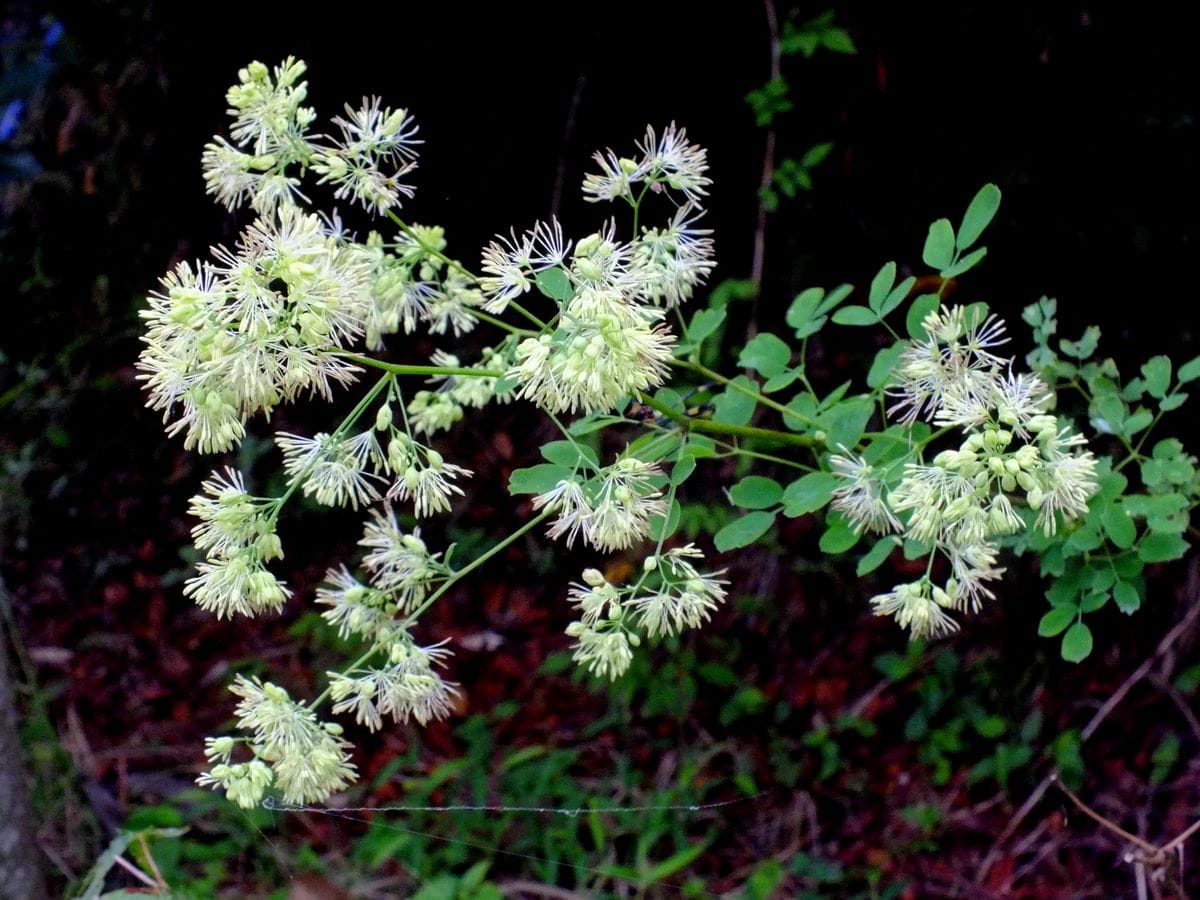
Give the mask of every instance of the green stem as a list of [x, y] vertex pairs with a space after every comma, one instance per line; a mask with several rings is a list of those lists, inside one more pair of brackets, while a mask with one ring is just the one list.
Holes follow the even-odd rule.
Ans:
[[[406, 223], [389, 209], [388, 216], [404, 233], [415, 241], [422, 250], [474, 282], [478, 284], [479, 278], [460, 263], [428, 244]], [[478, 310], [470, 310], [471, 314], [481, 320], [505, 329], [513, 333], [520, 333], [524, 331]], [[545, 330], [547, 326], [544, 322], [511, 300], [508, 305], [536, 325], [539, 331]]]
[[394, 364], [351, 353], [340, 352], [335, 355], [348, 359], [360, 365], [381, 370], [394, 375], [460, 376], [469, 377], [483, 377], [500, 378], [504, 376], [504, 371], [458, 367]]
[[[341, 422], [331, 437], [331, 441], [337, 441], [354, 425], [368, 407], [391, 382], [396, 375], [391, 372], [385, 373]], [[273, 527], [282, 508], [303, 482], [318, 461], [314, 459], [291, 479], [283, 495], [274, 501], [275, 506], [270, 517], [270, 523]]]
[[746, 449], [722, 440], [715, 440], [714, 443], [726, 449], [727, 453], [720, 454], [718, 458], [725, 458], [738, 455], [800, 469], [807, 472], [816, 471], [814, 467], [792, 460], [787, 459], [774, 455]]
[[510, 300], [508, 303], [508, 307], [514, 310], [538, 327], [539, 332], [548, 330], [549, 325], [514, 301]]
[[464, 267], [458, 262], [452, 259], [436, 248], [428, 244], [418, 235], [416, 231], [400, 218], [393, 211], [388, 210], [387, 215], [400, 229], [404, 234], [413, 239], [424, 252], [438, 259], [451, 268], [473, 281], [478, 283], [478, 277]]
[[[367, 663], [372, 656], [373, 656], [382, 649], [377, 645], [373, 645], [369, 650], [357, 659], [349, 666], [341, 671], [339, 674], [345, 675], [356, 670]], [[311, 701], [306, 704], [307, 708], [314, 711], [321, 706], [331, 693], [331, 684], [324, 689]]]
[[426, 610], [448, 590], [461, 579], [530, 531], [554, 513], [550, 510], [546, 510], [465, 566], [454, 573], [431, 595], [402, 621], [401, 627], [406, 629], [412, 626], [422, 613]]
[[685, 429], [698, 432], [768, 440], [805, 447], [817, 446], [818, 442], [810, 436], [751, 426], [730, 425], [709, 420], [690, 417], [663, 404], [650, 395], [642, 394], [639, 398], [640, 402], [684, 426]]
[[514, 335], [531, 337], [536, 336], [538, 332], [517, 327], [506, 322], [481, 310], [472, 308], [467, 310], [472, 317], [507, 331]]
[[726, 377], [706, 367], [699, 363], [680, 359], [671, 359], [670, 364], [693, 371], [703, 376], [707, 379], [724, 385], [754, 399], [760, 404], [773, 409], [789, 417], [797, 420], [809, 426], [816, 425], [812, 420], [746, 386], [737, 381]]
[[[552, 515], [551, 511], [545, 511], [481, 555], [463, 568], [454, 573], [415, 610], [400, 623], [400, 628], [409, 629], [416, 619], [451, 587], [468, 574]], [[366, 664], [381, 649], [378, 645], [374, 645], [340, 673], [342, 674], [352, 672]], [[329, 696], [332, 686], [328, 686], [306, 706], [315, 711]]]

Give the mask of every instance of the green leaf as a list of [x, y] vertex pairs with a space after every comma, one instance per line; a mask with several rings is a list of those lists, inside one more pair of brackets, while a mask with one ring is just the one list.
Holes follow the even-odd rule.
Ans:
[[782, 372], [767, 379], [763, 384], [760, 391], [765, 394], [772, 393], [781, 390], [794, 382], [803, 372], [803, 368], [794, 368]]
[[520, 379], [503, 376], [495, 381], [493, 388], [493, 392], [498, 396], [505, 394], [509, 392], [521, 384]]
[[744, 478], [730, 488], [730, 498], [734, 505], [747, 509], [763, 509], [774, 506], [780, 502], [784, 493], [783, 487], [773, 479], [761, 476], [753, 475]]
[[1088, 326], [1083, 335], [1078, 341], [1060, 340], [1060, 347], [1066, 355], [1082, 360], [1088, 358], [1094, 353], [1101, 335], [1099, 326]]
[[883, 564], [893, 551], [901, 542], [895, 535], [889, 535], [877, 541], [872, 547], [859, 561], [856, 567], [856, 576], [861, 577], [873, 571]]
[[623, 421], [623, 417], [608, 415], [592, 415], [580, 419], [570, 425], [567, 430], [573, 436], [577, 437], [586, 435]]
[[1157, 563], [1170, 561], [1178, 559], [1185, 555], [1189, 545], [1180, 535], [1172, 533], [1158, 532], [1146, 535], [1138, 548], [1138, 556], [1144, 563]]
[[540, 452], [545, 459], [558, 466], [574, 468], [581, 460], [593, 469], [599, 469], [599, 461], [595, 451], [591, 448], [582, 446], [569, 441], [551, 441], [541, 447]]
[[1167, 412], [1172, 411], [1182, 406], [1187, 400], [1189, 395], [1186, 392], [1178, 391], [1165, 396], [1159, 403], [1159, 407], [1162, 412]]
[[1164, 355], [1159, 355], [1152, 358], [1141, 367], [1141, 372], [1147, 391], [1155, 398], [1162, 399], [1166, 394], [1171, 384], [1172, 364], [1170, 358]]
[[549, 491], [560, 481], [570, 479], [572, 475], [572, 468], [568, 466], [551, 464], [547, 463], [514, 470], [510, 476], [509, 487], [509, 494], [540, 494]]
[[878, 310], [879, 318], [884, 318], [900, 305], [908, 296], [916, 282], [916, 277], [909, 276], [893, 289], [882, 302]]
[[855, 305], [850, 305], [836, 310], [833, 315], [833, 321], [837, 324], [849, 326], [867, 326], [875, 324], [879, 321], [878, 315], [866, 307]]
[[887, 262], [880, 270], [873, 279], [869, 288], [868, 304], [871, 310], [878, 312], [892, 290], [895, 283], [897, 268], [895, 262]]
[[795, 297], [786, 315], [786, 323], [796, 330], [796, 338], [803, 338], [819, 331], [826, 321], [829, 313], [841, 303], [853, 290], [852, 285], [842, 284], [827, 294], [822, 288], [816, 287], [807, 289]]
[[1068, 629], [1062, 640], [1061, 653], [1063, 659], [1069, 662], [1077, 663], [1083, 661], [1093, 650], [1093, 637], [1089, 627], [1084, 622], [1078, 622]]
[[854, 285], [844, 283], [839, 285], [827, 293], [818, 305], [817, 310], [818, 314], [826, 314], [832, 311], [836, 307], [848, 296], [854, 291]]
[[1117, 575], [1114, 568], [1110, 566], [1108, 567], [1098, 567], [1091, 569], [1091, 576], [1090, 587], [1093, 592], [1105, 592], [1110, 590], [1117, 580]]
[[691, 433], [688, 437], [684, 450], [691, 455], [698, 459], [711, 458], [717, 455], [716, 445], [712, 438], [696, 433]]
[[858, 542], [860, 536], [840, 514], [834, 514], [829, 517], [827, 527], [819, 541], [819, 547], [824, 553], [838, 554], [846, 552]]
[[817, 413], [816, 401], [810, 393], [798, 393], [785, 405], [788, 409], [793, 411], [793, 415], [783, 414], [784, 426], [794, 431], [803, 431], [813, 424]]
[[666, 516], [659, 515], [651, 518], [648, 523], [648, 532], [651, 539], [657, 541], [664, 540], [672, 535], [678, 528], [682, 511], [681, 506], [678, 500], [673, 499], [670, 507]]
[[1141, 607], [1141, 596], [1135, 585], [1125, 581], [1118, 581], [1113, 587], [1113, 598], [1119, 610], [1125, 614], [1129, 614]]
[[690, 476], [696, 467], [696, 457], [690, 453], [685, 451], [673, 466], [670, 478], [670, 484], [677, 487], [686, 481]]
[[1176, 377], [1181, 384], [1193, 381], [1200, 377], [1200, 356], [1198, 356], [1179, 367]]
[[1122, 506], [1111, 503], [1103, 507], [1101, 514], [1101, 521], [1105, 531], [1109, 538], [1115, 546], [1121, 549], [1127, 549], [1132, 546], [1136, 538], [1136, 527], [1131, 518]]
[[1126, 406], [1116, 394], [1107, 394], [1096, 398], [1093, 407], [1095, 414], [1093, 418], [1093, 425], [1102, 432], [1116, 434], [1121, 433], [1126, 424], [1127, 412]]
[[138, 831], [121, 831], [114, 837], [105, 850], [98, 858], [87, 874], [76, 896], [84, 900], [96, 900], [102, 896], [106, 876], [129, 846], [141, 836], [163, 839], [179, 838], [186, 833], [187, 828], [149, 828]]
[[820, 33], [820, 44], [832, 52], [853, 55], [857, 53], [856, 47], [850, 35], [845, 29], [838, 27], [830, 27]]
[[1098, 548], [1102, 545], [1103, 539], [1095, 528], [1085, 527], [1076, 530], [1067, 538], [1066, 545], [1079, 553], [1085, 553]]
[[839, 447], [854, 448], [862, 436], [874, 410], [874, 405], [870, 397], [856, 397], [839, 403], [820, 417], [820, 423], [827, 433], [827, 442], [830, 447]]
[[677, 391], [669, 387], [662, 387], [657, 390], [654, 395], [654, 399], [672, 411], [683, 413], [687, 407], [681, 394]]
[[974, 720], [972, 724], [978, 734], [985, 739], [994, 740], [1002, 736], [1007, 729], [1007, 721], [1001, 716], [995, 714], [982, 716]]
[[935, 294], [926, 294], [917, 297], [912, 303], [906, 316], [906, 328], [909, 336], [918, 341], [925, 340], [926, 336], [922, 323], [928, 314], [937, 310], [941, 304], [940, 298]]
[[818, 331], [827, 322], [827, 316], [818, 314], [818, 306], [825, 294], [824, 289], [815, 287], [807, 289], [796, 296], [788, 310], [785, 319], [788, 325], [794, 328], [798, 339], [806, 337]]
[[1041, 618], [1038, 628], [1038, 634], [1042, 637], [1052, 637], [1061, 633], [1075, 620], [1078, 614], [1078, 608], [1073, 604], [1063, 604], [1052, 608]]
[[1143, 380], [1135, 377], [1127, 382], [1120, 391], [1120, 395], [1121, 399], [1129, 403], [1134, 403], [1140, 400], [1144, 394], [1146, 386]]
[[628, 445], [624, 454], [648, 462], [655, 462], [662, 459], [673, 458], [675, 453], [683, 446], [684, 441], [681, 435], [677, 432], [666, 434], [647, 432]]
[[877, 389], [887, 384], [889, 379], [907, 346], [906, 342], [897, 342], [891, 346], [878, 351], [867, 375], [867, 385], [873, 389]]
[[719, 308], [699, 310], [695, 313], [687, 330], [688, 341], [698, 344], [717, 330], [726, 317], [726, 310], [723, 306]]
[[930, 267], [938, 271], [948, 268], [953, 261], [955, 244], [955, 237], [953, 228], [948, 219], [943, 218], [932, 223], [929, 229], [922, 253], [923, 262]]
[[995, 216], [1001, 201], [1001, 191], [993, 184], [989, 183], [984, 185], [971, 201], [960, 226], [956, 241], [956, 247], [960, 252], [971, 248]]
[[762, 536], [773, 524], [776, 517], [774, 513], [762, 511], [754, 511], [746, 514], [723, 527], [714, 537], [714, 545], [718, 551], [723, 552], [747, 546]]
[[1110, 595], [1108, 591], [1094, 591], [1084, 596], [1080, 603], [1080, 610], [1084, 613], [1088, 613], [1096, 611], [1103, 607], [1108, 600]]
[[560, 302], [568, 300], [574, 295], [574, 289], [565, 271], [560, 267], [555, 267], [542, 270], [536, 274], [536, 284], [540, 292], [550, 298]]
[[981, 247], [967, 254], [939, 273], [943, 278], [947, 279], [954, 278], [966, 272], [975, 267], [978, 263], [984, 259], [987, 253], [987, 248]]
[[1146, 429], [1153, 421], [1154, 416], [1149, 410], [1143, 409], [1138, 409], [1137, 411], [1128, 416], [1122, 424], [1122, 431], [1125, 435], [1130, 436], [1134, 435]]
[[801, 156], [800, 165], [806, 169], [810, 169], [818, 165], [826, 159], [835, 145], [831, 142], [824, 142], [812, 146]]
[[746, 345], [739, 358], [738, 365], [743, 368], [753, 368], [768, 378], [778, 375], [787, 368], [791, 355], [791, 349], [785, 342], [775, 335], [768, 332], [756, 334]]
[[713, 839], [709, 838], [692, 844], [665, 860], [653, 866], [638, 879], [648, 884], [654, 884], [665, 880], [693, 863], [708, 847]]
[[829, 503], [832, 498], [834, 489], [838, 487], [839, 481], [835, 476], [824, 472], [814, 472], [805, 475], [788, 485], [783, 494], [784, 515], [793, 518], [817, 511]]
[[[723, 392], [714, 398], [714, 411], [713, 418], [717, 423], [732, 425], [744, 425], [748, 423], [753, 414], [756, 404], [756, 399], [729, 385]], [[755, 383], [744, 375], [740, 375], [732, 381], [752, 390], [756, 389]]]

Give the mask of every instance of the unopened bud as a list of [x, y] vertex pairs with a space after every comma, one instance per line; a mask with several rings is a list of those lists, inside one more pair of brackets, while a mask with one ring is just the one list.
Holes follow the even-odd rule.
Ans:
[[600, 571], [594, 568], [588, 568], [583, 571], [582, 576], [584, 582], [593, 588], [598, 588], [606, 583], [606, 579]]

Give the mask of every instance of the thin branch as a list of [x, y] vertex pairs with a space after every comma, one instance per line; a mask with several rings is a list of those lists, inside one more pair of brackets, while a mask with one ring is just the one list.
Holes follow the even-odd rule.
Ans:
[[117, 856], [114, 861], [119, 866], [127, 871], [144, 884], [150, 887], [158, 889], [162, 886], [148, 876], [137, 867], [126, 860], [121, 856]]
[[1064, 785], [1056, 772], [1050, 775], [1052, 783], [1060, 789], [1074, 804], [1079, 810], [1102, 826], [1143, 850], [1149, 855], [1154, 855], [1160, 853], [1160, 848], [1128, 832], [1087, 805], [1077, 795]]
[[1200, 723], [1185, 697], [1166, 679], [1158, 675], [1151, 675], [1150, 680], [1176, 707], [1191, 729], [1194, 737], [1200, 743]]
[[[1160, 641], [1153, 654], [1134, 670], [1102, 706], [1097, 711], [1081, 732], [1080, 743], [1086, 742], [1128, 693], [1131, 688], [1146, 677], [1157, 662], [1167, 654], [1178, 640], [1191, 630], [1200, 614], [1200, 602], [1192, 602], [1183, 618]], [[1056, 773], [1051, 773], [1041, 781], [999, 835], [977, 871], [976, 880], [982, 882], [999, 857], [1001, 850], [1042, 798], [1054, 780]]]
[[1161, 849], [1163, 853], [1169, 853], [1175, 850], [1200, 830], [1200, 820], [1199, 819], [1177, 836], [1162, 847]]
[[585, 72], [581, 71], [578, 75], [568, 109], [564, 127], [562, 142], [550, 204], [550, 213], [553, 218], [559, 216], [561, 203], [566, 179], [567, 157], [576, 129], [578, 112], [587, 80]]
[[[765, 260], [765, 238], [767, 223], [766, 192], [771, 186], [774, 174], [774, 167], [776, 132], [772, 126], [767, 132], [765, 144], [754, 245], [751, 279], [757, 288], [761, 289], [764, 274]], [[764, 0], [764, 7], [770, 38], [770, 74], [772, 82], [782, 77], [780, 64], [781, 50], [777, 12], [773, 0]]]

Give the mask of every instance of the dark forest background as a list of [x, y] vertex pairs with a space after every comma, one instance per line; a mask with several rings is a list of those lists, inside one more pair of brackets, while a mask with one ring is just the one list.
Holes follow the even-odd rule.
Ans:
[[[344, 3], [319, 20], [278, 3], [5, 3], [0, 104], [22, 103], [0, 133], [0, 583], [46, 876], [53, 889], [80, 875], [134, 810], [166, 807], [196, 772], [199, 742], [229, 715], [223, 684], [231, 666], [265, 653], [298, 679], [322, 649], [293, 610], [275, 624], [217, 624], [184, 601], [186, 501], [209, 467], [164, 437], [134, 380], [141, 299], [172, 264], [232, 238], [238, 225], [206, 198], [198, 160], [204, 142], [225, 128], [224, 90], [249, 60], [306, 59], [311, 100], [324, 118], [366, 94], [413, 111], [425, 140], [410, 219], [446, 226], [452, 254], [471, 262], [490, 235], [553, 213], [578, 228], [599, 218], [577, 191], [592, 151], [628, 148], [648, 124], [680, 123], [711, 154], [711, 213], [721, 278], [746, 278], [751, 269], [765, 137], [745, 97], [770, 78], [768, 22], [761, 3], [718, 3], [715, 9], [653, 1], [614, 7]], [[865, 284], [887, 259], [916, 262], [929, 221], [958, 215], [983, 182], [996, 182], [1005, 198], [988, 238], [989, 258], [962, 290], [1009, 316], [1017, 347], [1028, 346], [1018, 312], [1043, 294], [1058, 298], [1063, 336], [1100, 324], [1103, 350], [1135, 367], [1150, 353], [1196, 356], [1196, 246], [1200, 235], [1200, 90], [1191, 22], [1156, 4], [962, 3], [953, 6], [843, 2], [833, 9], [858, 50], [782, 61], [794, 108], [773, 123], [780, 158], [828, 140], [834, 150], [813, 172], [814, 185], [767, 217], [765, 281], [755, 309], [763, 328], [779, 321], [796, 291], [810, 285]], [[911, 894], [979, 895], [1126, 892], [1133, 883], [1114, 842], [1085, 826], [1036, 857], [1067, 828], [1062, 798], [1043, 800], [988, 868], [980, 863], [1046, 768], [1040, 744], [1016, 777], [951, 795], [979, 758], [947, 751], [948, 779], [926, 778], [930, 751], [905, 725], [931, 688], [911, 685], [887, 706], [853, 706], [878, 681], [880, 653], [905, 654], [902, 638], [855, 608], [807, 596], [800, 576], [784, 567], [763, 610], [728, 636], [745, 642], [740, 650], [698, 648], [787, 708], [783, 718], [705, 716], [725, 685], [670, 728], [648, 713], [636, 725], [666, 742], [729, 741], [765, 785], [804, 791], [827, 829], [804, 853], [834, 864], [845, 883], [789, 868], [776, 890], [827, 890], [832, 896], [893, 883]], [[930, 663], [932, 683], [989, 697], [1018, 725], [1036, 711], [1048, 724], [1042, 743], [1079, 727], [1147, 657], [1196, 596], [1186, 563], [1157, 572], [1152, 603], [1131, 620], [1111, 611], [1099, 653], [1074, 668], [1033, 637], [1044, 606], [1033, 579], [953, 641], [952, 662]], [[523, 650], [508, 662], [469, 655], [457, 673], [476, 713], [515, 694], [524, 708], [497, 740], [582, 746], [588, 722], [615, 702], [561, 676], [528, 674], [565, 643], [560, 613], [546, 610], [570, 576], [524, 555], [511, 560], [502, 600], [484, 588], [455, 602], [460, 617], [482, 603], [489, 623]], [[1084, 787], [1118, 820], [1163, 841], [1200, 815], [1194, 694], [1173, 686], [1192, 722], [1150, 690], [1120, 708], [1086, 748]], [[351, 517], [334, 539], [305, 511], [294, 523], [296, 585], [311, 585], [355, 532]], [[803, 756], [828, 752], [807, 736], [851, 707], [879, 730], [857, 742], [843, 736], [835, 774]], [[347, 859], [336, 821], [280, 824], [273, 841]], [[708, 862], [709, 890], [734, 892], [768, 853], [739, 844]], [[914, 803], [912, 781], [945, 816], [930, 834], [906, 835], [887, 810]], [[457, 524], [479, 530], [512, 513], [499, 482]], [[467, 738], [448, 727], [429, 736], [421, 765], [460, 754]], [[265, 890], [275, 877], [248, 863], [224, 871], [235, 891]], [[485, 461], [499, 430], [517, 436], [534, 419], [516, 416], [473, 433]], [[791, 783], [773, 780], [776, 738], [802, 767]], [[1195, 637], [1181, 641], [1165, 678], [1196, 665]], [[1156, 783], [1151, 776], [1165, 734], [1176, 735], [1175, 761]], [[386, 741], [373, 770], [416, 745], [411, 734]], [[827, 7], [779, 3], [778, 16], [804, 22]], [[502, 465], [524, 465], [536, 450], [517, 441]], [[773, 822], [792, 815], [791, 799], [758, 811]], [[1011, 844], [1038, 827], [1043, 837], [1018, 852]], [[253, 855], [252, 834], [228, 854]], [[844, 364], [836, 348], [824, 348], [831, 368]], [[652, 772], [657, 755], [629, 764]], [[746, 834], [763, 824], [745, 811]]]

